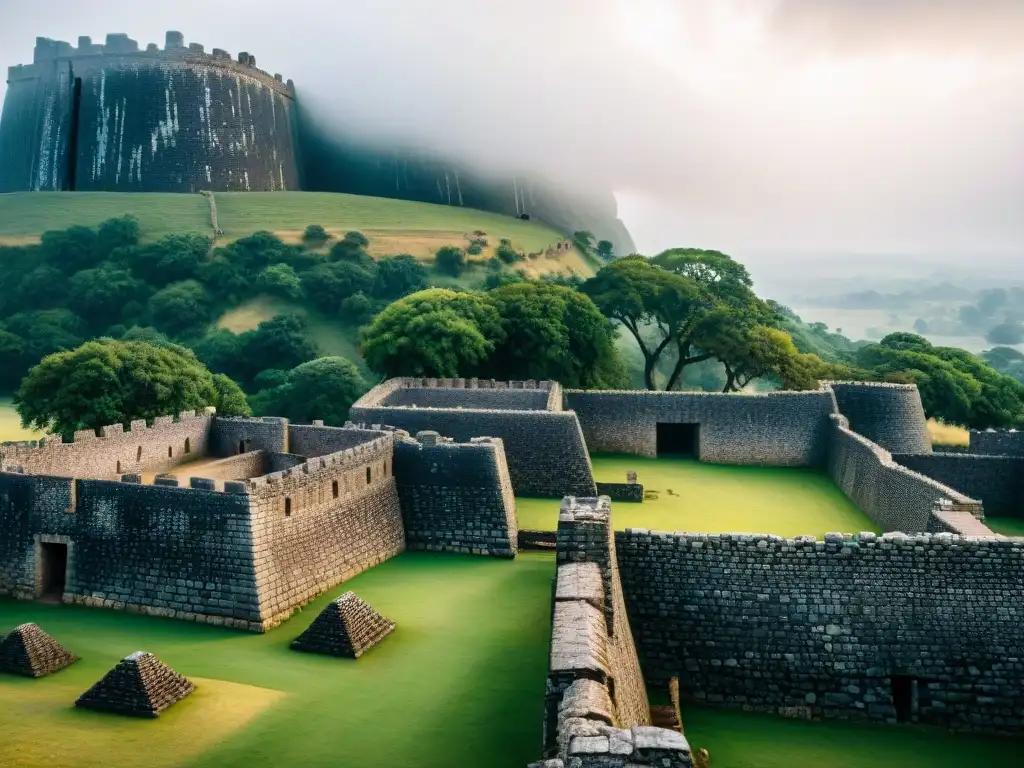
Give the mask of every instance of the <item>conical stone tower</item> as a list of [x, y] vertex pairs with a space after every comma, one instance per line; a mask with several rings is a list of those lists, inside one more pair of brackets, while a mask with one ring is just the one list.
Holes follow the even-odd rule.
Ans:
[[8, 673], [37, 678], [60, 670], [79, 659], [37, 625], [33, 623], [27, 623], [14, 628], [0, 643], [0, 671]]
[[194, 691], [194, 685], [148, 652], [139, 651], [123, 659], [105, 676], [76, 701], [76, 706], [142, 717], [155, 717]]
[[291, 646], [294, 650], [353, 658], [357, 658], [368, 649], [379, 642], [395, 629], [396, 624], [383, 616], [349, 590], [332, 602], [321, 612], [308, 629], [292, 642]]

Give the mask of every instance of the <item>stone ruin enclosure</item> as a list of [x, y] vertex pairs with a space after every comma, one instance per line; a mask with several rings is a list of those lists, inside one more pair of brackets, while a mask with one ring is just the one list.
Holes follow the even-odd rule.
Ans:
[[[83, 433], [67, 444], [58, 439], [0, 446], [0, 593], [28, 600], [43, 597], [261, 631], [282, 621], [304, 602], [407, 548], [513, 558], [523, 537], [554, 548], [559, 566], [552, 594], [552, 637], [540, 766], [689, 765], [689, 748], [680, 732], [653, 726], [646, 690], [678, 692], [672, 700], [755, 710], [791, 717], [930, 723], [958, 730], [1019, 735], [1024, 724], [1024, 613], [1018, 599], [1024, 579], [1024, 539], [999, 536], [985, 525], [985, 512], [1023, 516], [1024, 433], [973, 433], [967, 454], [933, 453], [917, 388], [893, 384], [829, 383], [814, 391], [747, 395], [563, 390], [554, 382], [499, 382], [471, 379], [395, 379], [377, 386], [353, 405], [348, 426], [296, 425], [281, 419], [222, 419], [204, 411]], [[599, 495], [588, 456], [591, 451], [649, 456], [688, 453], [701, 462], [818, 468], [884, 532], [787, 538], [754, 533], [712, 535], [611, 529], [609, 500]], [[556, 533], [519, 532], [514, 518], [514, 495], [565, 498]], [[629, 482], [601, 486], [618, 498], [642, 498], [642, 485]]]

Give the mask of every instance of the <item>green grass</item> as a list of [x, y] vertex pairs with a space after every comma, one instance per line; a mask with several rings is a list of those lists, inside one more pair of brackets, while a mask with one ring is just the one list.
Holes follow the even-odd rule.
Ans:
[[[377, 766], [419, 768], [479, 765], [519, 768], [537, 757], [550, 626], [549, 601], [553, 557], [527, 553], [512, 561], [430, 553], [406, 553], [361, 575], [315, 601], [283, 625], [261, 636], [196, 624], [75, 606], [0, 601], [0, 631], [34, 620], [83, 659], [56, 675], [36, 680], [0, 676], [0, 765], [41, 766], [238, 766]], [[149, 650], [184, 675], [199, 679], [197, 693], [152, 722], [73, 710], [73, 701], [122, 657], [136, 650]], [[357, 661], [291, 652], [287, 646], [330, 600], [349, 588], [398, 625], [394, 633]], [[233, 722], [224, 715], [239, 706], [238, 692], [212, 680], [257, 687], [251, 698], [263, 708], [244, 722]], [[39, 697], [30, 707], [24, 704], [28, 696]], [[283, 693], [275, 698], [264, 689]]]
[[21, 425], [19, 417], [10, 398], [0, 397], [0, 442], [7, 441], [26, 440], [37, 439], [40, 435], [35, 432], [24, 429]]
[[772, 716], [722, 710], [683, 709], [684, 730], [693, 750], [707, 748], [712, 768], [862, 768], [866, 766], [884, 766], [892, 768], [999, 768], [1022, 765], [1020, 742], [953, 734], [934, 728], [897, 725], [859, 725], [844, 723], [786, 720]]
[[984, 524], [997, 533], [1009, 536], [1020, 537], [1024, 537], [1024, 518], [996, 516], [985, 516]]
[[95, 226], [107, 219], [130, 213], [137, 217], [145, 240], [155, 240], [167, 234], [178, 232], [211, 233], [208, 202], [201, 195], [145, 193], [134, 194], [104, 193], [33, 192], [0, 194], [0, 239], [36, 238], [44, 231], [65, 228], [76, 225]]
[[327, 317], [296, 302], [269, 296], [259, 296], [225, 312], [217, 322], [217, 326], [239, 333], [256, 328], [259, 323], [271, 319], [277, 315], [295, 313], [303, 315], [309, 323], [308, 337], [317, 347], [322, 356], [343, 356], [364, 368], [364, 374], [368, 373], [359, 353], [359, 333], [358, 328]]
[[[591, 459], [597, 481], [624, 482], [627, 471], [636, 471], [646, 493], [656, 490], [658, 499], [646, 499], [641, 503], [613, 502], [613, 525], [617, 530], [633, 527], [655, 530], [714, 533], [735, 532], [771, 533], [783, 536], [814, 535], [820, 538], [827, 532], [879, 532], [876, 524], [847, 499], [826, 474], [812, 469], [713, 465], [686, 459], [654, 459], [629, 456], [596, 456]], [[556, 529], [559, 500], [518, 498], [517, 517], [520, 528], [546, 530]]]

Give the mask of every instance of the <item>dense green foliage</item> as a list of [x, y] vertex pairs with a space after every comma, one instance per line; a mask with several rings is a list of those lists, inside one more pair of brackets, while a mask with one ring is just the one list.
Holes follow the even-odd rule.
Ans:
[[466, 267], [466, 252], [462, 249], [452, 246], [444, 246], [437, 251], [435, 255], [435, 267], [440, 273], [456, 277], [460, 276]]
[[286, 373], [280, 372], [263, 377], [262, 382], [272, 385], [251, 397], [253, 409], [258, 415], [283, 416], [296, 423], [309, 423], [315, 419], [323, 420], [327, 425], [342, 426], [348, 418], [349, 407], [368, 389], [359, 371], [352, 362], [340, 357], [324, 357], [303, 363]]
[[75, 349], [48, 356], [30, 370], [15, 395], [15, 404], [25, 427], [66, 435], [81, 429], [96, 429], [102, 426], [214, 406], [224, 415], [247, 415], [249, 410], [241, 390], [228, 377], [215, 377], [188, 349], [173, 345], [156, 345], [141, 341], [123, 341], [101, 339], [85, 343]]

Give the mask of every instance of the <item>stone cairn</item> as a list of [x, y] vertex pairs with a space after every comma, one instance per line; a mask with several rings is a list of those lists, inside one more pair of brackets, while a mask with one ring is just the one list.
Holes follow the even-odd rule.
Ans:
[[8, 673], [37, 678], [61, 670], [79, 659], [34, 623], [27, 623], [14, 628], [0, 643], [0, 671]]
[[154, 717], [193, 692], [196, 688], [190, 681], [177, 673], [151, 653], [139, 651], [127, 656], [76, 701], [76, 706], [141, 717]]
[[307, 630], [292, 642], [291, 648], [299, 651], [351, 658], [357, 658], [370, 648], [378, 643], [395, 629], [395, 623], [387, 619], [358, 597], [354, 592], [348, 591], [332, 602], [320, 613]]

